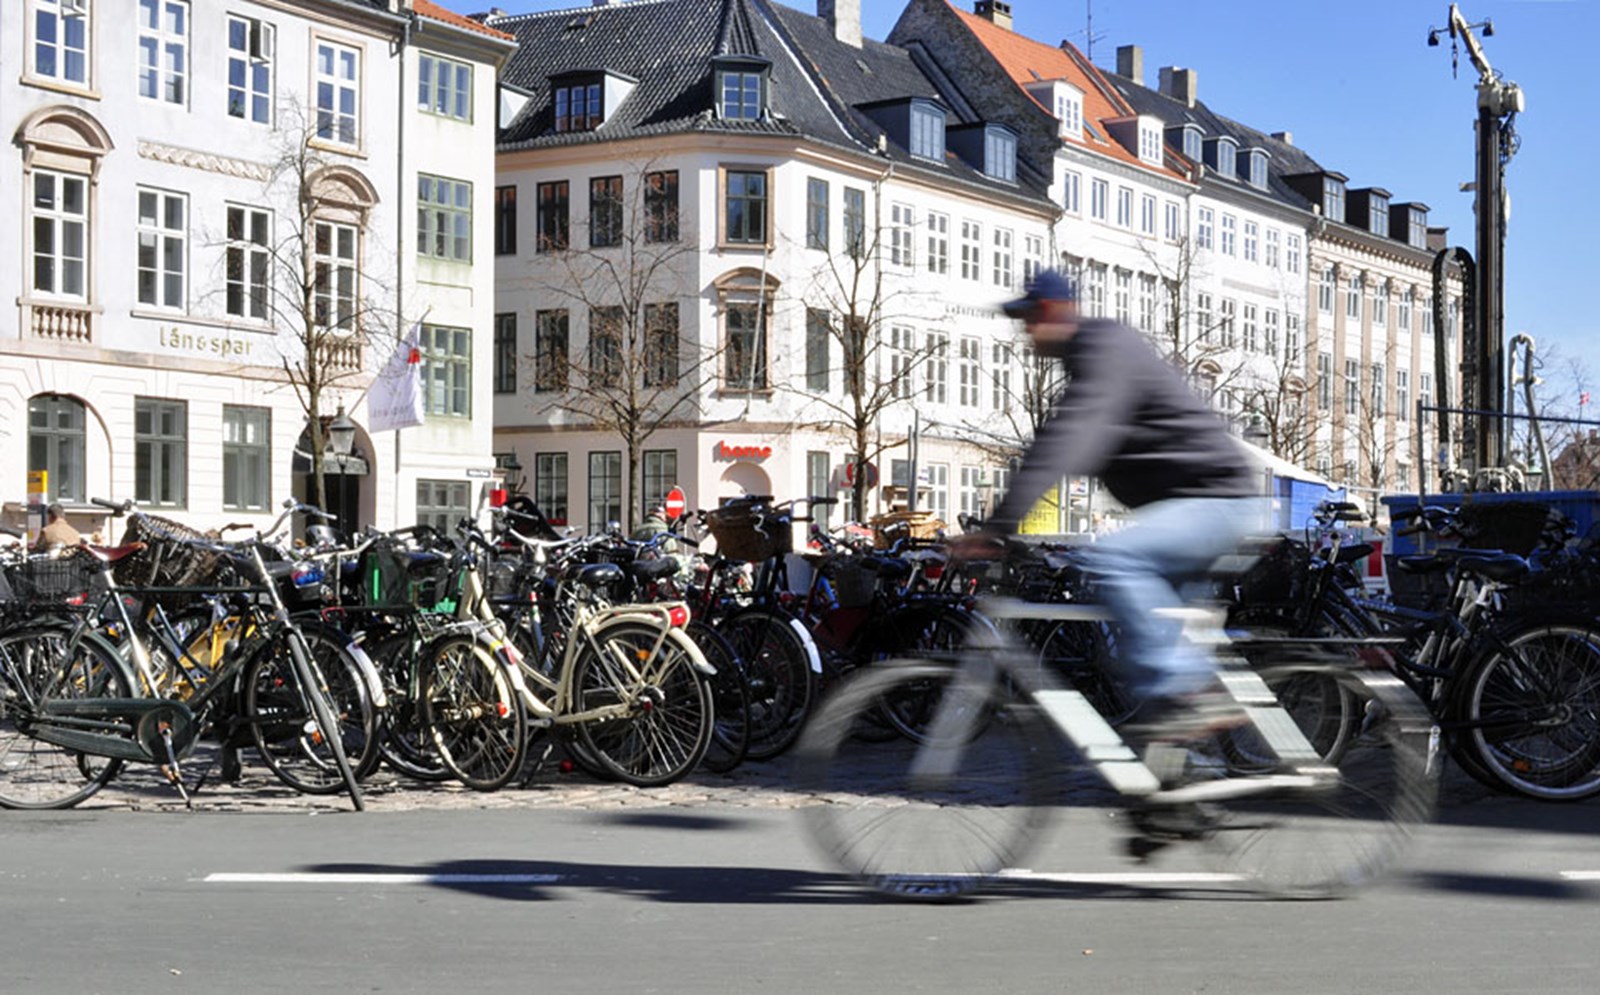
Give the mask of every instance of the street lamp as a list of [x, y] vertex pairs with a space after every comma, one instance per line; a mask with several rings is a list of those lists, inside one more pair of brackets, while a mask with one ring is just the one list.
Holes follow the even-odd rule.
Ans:
[[[328, 425], [328, 439], [329, 447], [338, 462], [340, 473], [339, 489], [340, 493], [339, 508], [333, 511], [342, 532], [348, 535], [349, 529], [344, 510], [347, 482], [346, 477], [347, 461], [352, 452], [357, 431], [357, 425], [349, 417], [341, 402], [334, 417]], [[323, 494], [322, 499], [326, 504], [327, 495]]]
[[1259, 448], [1264, 448], [1270, 437], [1266, 429], [1264, 420], [1259, 413], [1252, 413], [1248, 424], [1241, 435], [1245, 441]]

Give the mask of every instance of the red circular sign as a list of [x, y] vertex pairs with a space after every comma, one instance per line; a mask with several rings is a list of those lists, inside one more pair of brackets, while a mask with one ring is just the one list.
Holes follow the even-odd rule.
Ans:
[[668, 520], [675, 520], [682, 516], [686, 508], [686, 496], [681, 488], [675, 486], [666, 494], [663, 504], [664, 511]]

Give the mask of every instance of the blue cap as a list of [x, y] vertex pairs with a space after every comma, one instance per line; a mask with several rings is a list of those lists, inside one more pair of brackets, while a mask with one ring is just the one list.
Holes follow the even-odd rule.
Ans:
[[1047, 300], [1064, 301], [1074, 301], [1078, 298], [1076, 288], [1071, 280], [1057, 270], [1045, 269], [1036, 274], [1026, 287], [1024, 296], [1008, 302], [1001, 306], [1004, 313], [1013, 318], [1026, 318], [1038, 302]]

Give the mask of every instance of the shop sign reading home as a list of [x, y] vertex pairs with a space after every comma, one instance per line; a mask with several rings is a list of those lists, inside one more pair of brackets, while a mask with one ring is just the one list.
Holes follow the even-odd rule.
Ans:
[[719, 441], [714, 450], [714, 457], [719, 460], [763, 460], [769, 458], [773, 451], [771, 446], [757, 445], [731, 445], [725, 441]]

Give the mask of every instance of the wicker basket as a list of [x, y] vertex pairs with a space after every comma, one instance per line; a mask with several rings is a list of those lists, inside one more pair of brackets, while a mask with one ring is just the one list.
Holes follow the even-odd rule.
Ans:
[[728, 559], [755, 562], [765, 561], [787, 551], [789, 543], [785, 542], [787, 529], [784, 521], [765, 507], [750, 503], [732, 503], [706, 513], [705, 522], [716, 542], [718, 555]]
[[[216, 539], [216, 532], [202, 532], [178, 522], [152, 515], [141, 515], [130, 522], [122, 537], [122, 544], [144, 542], [147, 548], [139, 555], [119, 561], [112, 570], [118, 585], [131, 589], [146, 587], [192, 587], [214, 582], [221, 554], [187, 545], [185, 541]], [[164, 601], [177, 600], [169, 594]]]
[[871, 521], [875, 534], [874, 543], [876, 548], [887, 549], [901, 539], [924, 540], [936, 540], [947, 525], [930, 511], [896, 511], [874, 517]]

